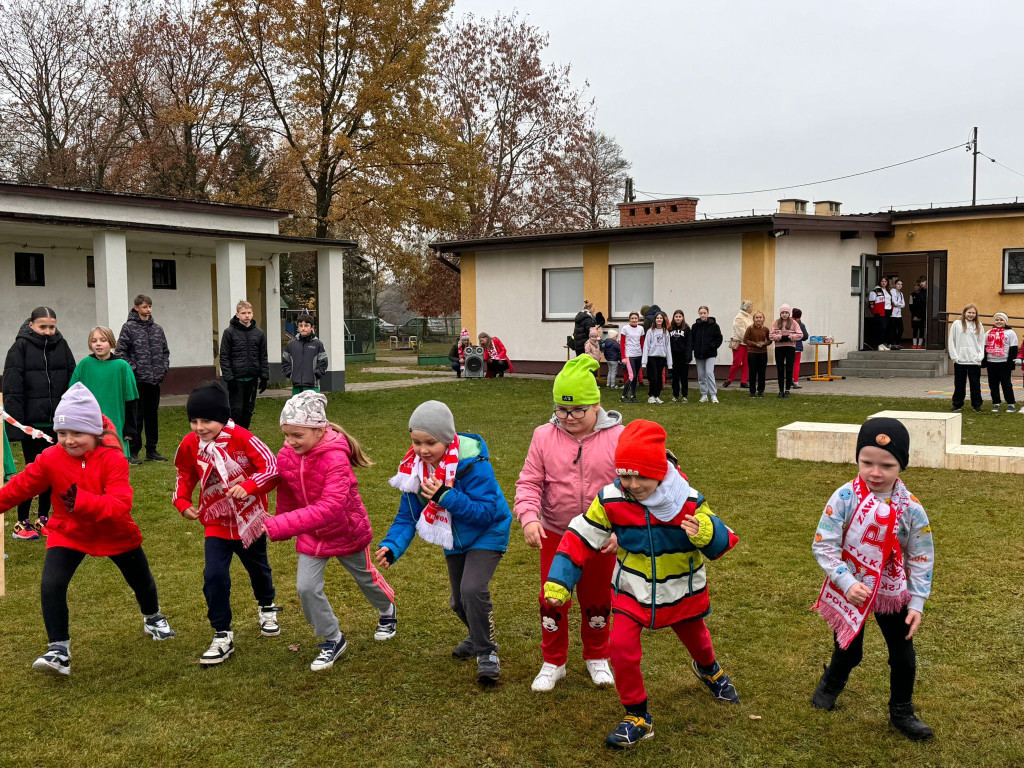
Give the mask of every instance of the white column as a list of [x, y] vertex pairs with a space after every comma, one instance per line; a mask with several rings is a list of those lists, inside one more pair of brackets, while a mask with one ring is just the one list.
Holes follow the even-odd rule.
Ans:
[[280, 374], [282, 330], [280, 303], [279, 262], [279, 254], [274, 254], [264, 265], [264, 292], [266, 308], [266, 333], [268, 349], [268, 358], [272, 371], [272, 381], [275, 377], [275, 373]]
[[217, 241], [215, 245], [216, 261], [217, 291], [216, 301], [217, 311], [218, 339], [222, 336], [236, 311], [235, 307], [238, 301], [247, 299], [245, 243], [241, 241]]
[[93, 249], [95, 285], [96, 321], [98, 325], [112, 328], [116, 335], [127, 316], [130, 306], [128, 294], [126, 237], [124, 232], [105, 230], [93, 234]]
[[345, 348], [343, 248], [318, 248], [318, 261], [317, 330], [328, 356], [328, 369], [321, 381], [321, 390], [326, 391], [345, 391]]

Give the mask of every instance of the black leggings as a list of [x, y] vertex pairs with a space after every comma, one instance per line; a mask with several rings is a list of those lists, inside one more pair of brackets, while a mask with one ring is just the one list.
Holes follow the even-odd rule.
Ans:
[[672, 387], [673, 397], [688, 397], [688, 379], [690, 364], [688, 360], [684, 363], [680, 362], [674, 360], [672, 371]]
[[1000, 404], [1000, 387], [1007, 404], [1015, 405], [1015, 396], [1012, 384], [1012, 375], [1014, 368], [1014, 362], [1010, 360], [999, 362], [987, 362], [989, 388], [993, 404]]
[[[911, 703], [916, 673], [916, 656], [912, 640], [906, 640], [908, 629], [906, 622], [908, 610], [905, 606], [899, 614], [874, 614], [876, 620], [888, 647], [890, 672], [890, 705]], [[837, 685], [845, 684], [851, 671], [862, 661], [864, 632], [867, 625], [866, 621], [860, 632], [845, 650], [841, 649], [836, 640], [827, 676]]]
[[792, 383], [796, 352], [795, 347], [775, 347], [775, 358], [777, 369], [778, 384], [780, 393], [789, 391], [791, 387]]
[[892, 344], [901, 345], [904, 331], [904, 326], [902, 317], [891, 317], [889, 320], [889, 331], [890, 331], [888, 343]]
[[[42, 571], [41, 590], [42, 613], [49, 643], [69, 641], [69, 613], [67, 601], [67, 590], [72, 577], [78, 567], [87, 555], [79, 550], [56, 546], [47, 548]], [[148, 616], [160, 612], [156, 586], [143, 548], [139, 547], [109, 558], [118, 568], [133, 591], [143, 615]]]
[[751, 395], [764, 392], [766, 383], [766, 372], [768, 357], [767, 352], [760, 353], [748, 353], [749, 379], [749, 391]]
[[630, 396], [636, 396], [642, 359], [641, 357], [628, 357], [629, 366], [632, 372], [632, 376], [627, 380], [623, 388], [623, 397]]
[[970, 400], [973, 409], [978, 410], [982, 407], [983, 399], [981, 392], [980, 375], [981, 365], [964, 365], [956, 363], [954, 367], [954, 391], [952, 399], [952, 404], [955, 409], [963, 408], [968, 382], [970, 389]]
[[664, 375], [667, 363], [666, 358], [658, 356], [652, 356], [648, 358], [647, 370], [649, 393], [649, 397], [659, 398], [664, 384]]
[[912, 330], [912, 334], [915, 339], [924, 339], [926, 322], [924, 318], [912, 317], [911, 322]]
[[[32, 463], [51, 444], [42, 439], [32, 439], [27, 436], [21, 441], [22, 449], [26, 465]], [[51, 491], [49, 487], [39, 495], [38, 516], [47, 516], [51, 508]], [[29, 520], [32, 498], [18, 504], [18, 522], [25, 522]], [[56, 435], [51, 428], [45, 428], [41, 430], [52, 437], [56, 444]]]

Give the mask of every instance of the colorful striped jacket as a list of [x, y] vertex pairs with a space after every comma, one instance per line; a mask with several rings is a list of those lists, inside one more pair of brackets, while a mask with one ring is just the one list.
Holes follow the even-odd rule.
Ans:
[[[612, 579], [612, 612], [626, 614], [649, 629], [665, 627], [681, 621], [706, 616], [710, 611], [704, 559], [718, 559], [739, 541], [734, 533], [711, 512], [703, 496], [693, 488], [678, 515], [666, 522], [659, 521], [639, 502], [624, 491], [617, 480], [602, 489], [585, 513], [574, 518], [562, 538], [544, 586], [545, 597], [567, 600], [580, 576], [585, 561], [599, 551], [613, 533], [617, 536], [619, 549]], [[699, 531], [692, 539], [680, 526], [686, 515], [693, 515], [699, 523]]]

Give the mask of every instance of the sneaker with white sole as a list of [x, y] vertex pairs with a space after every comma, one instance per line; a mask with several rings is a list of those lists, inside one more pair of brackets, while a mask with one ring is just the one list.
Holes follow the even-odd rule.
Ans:
[[159, 613], [144, 619], [144, 631], [151, 636], [154, 641], [164, 641], [175, 637], [175, 632], [170, 626], [165, 616]]
[[659, 397], [655, 397], [655, 403], [659, 404], [663, 404], [664, 401]]
[[992, 405], [992, 412], [995, 413], [999, 413], [1000, 411], [1000, 404], [997, 403]]
[[647, 401], [649, 405], [650, 404], [654, 404], [656, 402], [656, 398], [652, 396], [650, 396]]
[[566, 675], [564, 664], [560, 665], [544, 662], [538, 674], [531, 685], [531, 690], [535, 692], [547, 692], [553, 690], [558, 681], [564, 679]]
[[337, 659], [347, 649], [347, 640], [342, 632], [340, 639], [336, 641], [326, 641], [318, 645], [319, 653], [310, 666], [311, 671], [322, 671], [331, 668]]
[[281, 607], [272, 604], [268, 606], [258, 606], [258, 619], [261, 635], [267, 637], [274, 637], [279, 636], [281, 631], [276, 616], [276, 614], [282, 610]]
[[688, 402], [687, 397], [683, 397], [679, 400], [683, 403], [687, 403]]
[[39, 538], [39, 533], [35, 528], [30, 521], [19, 521], [14, 524], [11, 538], [23, 540], [35, 540]]
[[219, 631], [214, 633], [212, 641], [208, 649], [200, 657], [199, 663], [204, 666], [215, 666], [220, 664], [227, 660], [232, 654], [234, 649], [233, 640], [233, 631]]
[[715, 404], [719, 404], [719, 400], [716, 395], [713, 395], [711, 398], [711, 402]]
[[1008, 413], [1012, 413], [1016, 411], [1015, 405], [1010, 403], [1007, 407], [1007, 411]]
[[67, 646], [57, 643], [51, 643], [48, 647], [47, 651], [33, 662], [32, 668], [39, 671], [49, 674], [56, 674], [65, 676], [69, 676], [71, 672], [70, 667], [70, 654]]
[[706, 395], [702, 395], [699, 401], [700, 403], [704, 403], [708, 402], [708, 396]]
[[379, 620], [374, 635], [374, 639], [378, 641], [385, 641], [391, 639], [396, 635], [397, 627], [397, 613], [396, 608], [392, 606], [390, 615], [380, 615]]
[[612, 671], [610, 667], [609, 659], [587, 659], [586, 664], [587, 668], [593, 683], [599, 687], [613, 685], [615, 681]]

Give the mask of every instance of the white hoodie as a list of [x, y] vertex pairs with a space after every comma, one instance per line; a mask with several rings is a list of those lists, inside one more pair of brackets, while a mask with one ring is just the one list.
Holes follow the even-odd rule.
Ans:
[[967, 331], [963, 331], [963, 322], [960, 318], [951, 323], [948, 342], [948, 353], [950, 358], [955, 364], [980, 366], [985, 354], [986, 331], [978, 319], [973, 323], [967, 322]]

